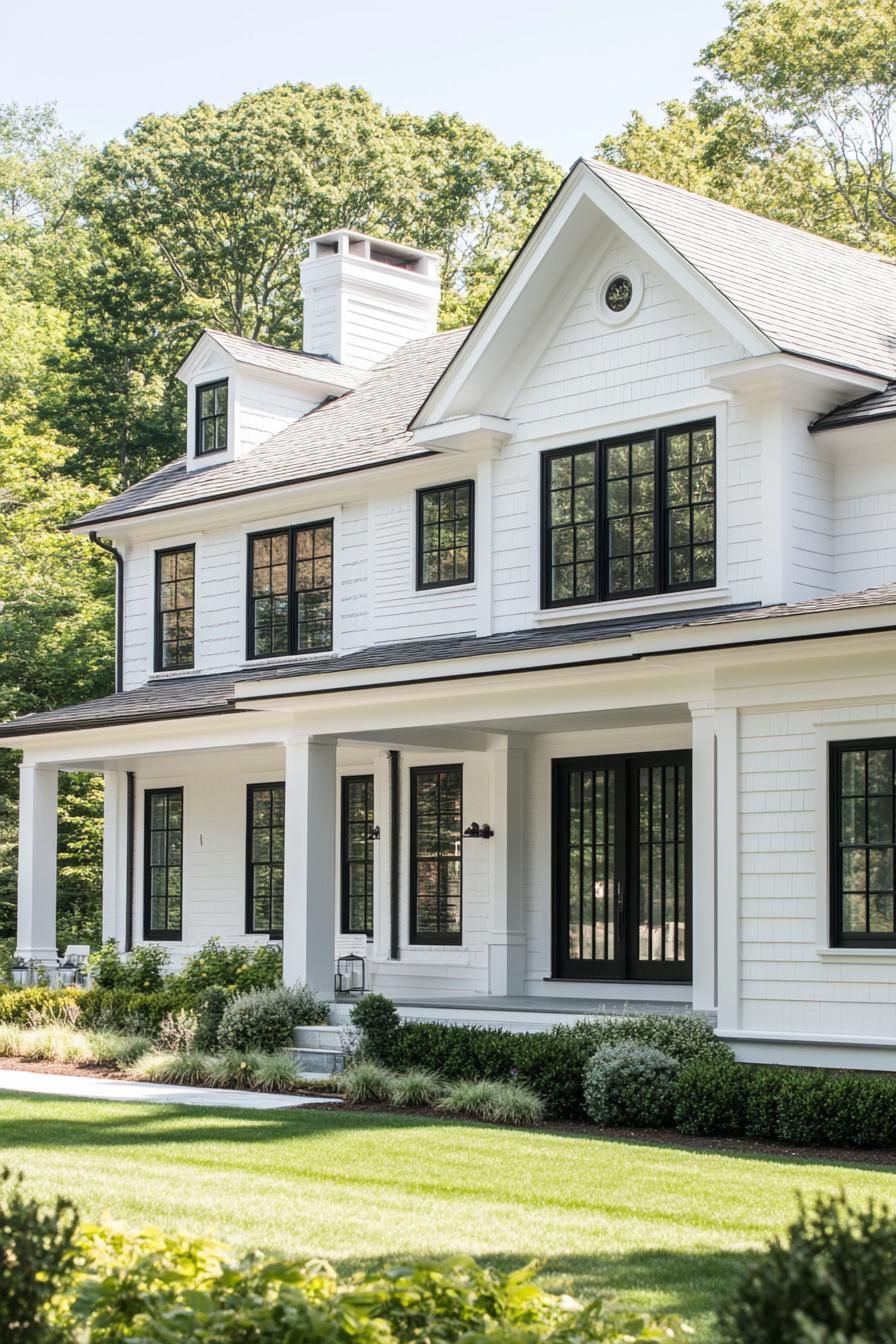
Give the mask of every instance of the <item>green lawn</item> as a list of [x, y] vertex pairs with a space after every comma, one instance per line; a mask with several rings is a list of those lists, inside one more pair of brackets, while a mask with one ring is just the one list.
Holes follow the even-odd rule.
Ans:
[[585, 1295], [609, 1288], [636, 1303], [679, 1312], [699, 1328], [698, 1340], [712, 1339], [712, 1310], [727, 1291], [745, 1252], [788, 1222], [795, 1208], [794, 1192], [845, 1189], [855, 1198], [875, 1194], [896, 1203], [896, 1170], [710, 1153], [434, 1120], [320, 1111], [254, 1112], [82, 1102], [20, 1096], [0, 1098], [0, 1160], [26, 1173], [30, 1189], [44, 1196], [65, 1193], [89, 1216], [193, 1232], [276, 1253], [321, 1254], [343, 1268], [400, 1257], [467, 1251], [505, 1268], [536, 1258], [544, 1263], [544, 1282]]

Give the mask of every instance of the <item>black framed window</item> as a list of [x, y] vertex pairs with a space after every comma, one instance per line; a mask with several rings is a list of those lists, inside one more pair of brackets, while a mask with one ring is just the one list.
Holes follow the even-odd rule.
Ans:
[[461, 944], [462, 937], [462, 765], [446, 765], [435, 767], [416, 767], [411, 770], [411, 905], [410, 941], [419, 944]]
[[144, 939], [149, 940], [179, 940], [182, 933], [183, 868], [183, 788], [147, 789], [145, 796], [144, 865]]
[[249, 537], [248, 657], [264, 657], [332, 649], [333, 575], [333, 521], [326, 520]]
[[226, 450], [228, 433], [228, 379], [199, 386], [196, 390], [196, 427], [195, 456], [201, 456]]
[[190, 668], [194, 665], [195, 547], [191, 546], [156, 551], [156, 583], [155, 656], [154, 665], [156, 671], [181, 668]]
[[894, 840], [896, 836], [896, 738], [831, 744], [830, 752], [831, 912], [831, 944], [841, 946], [896, 947], [896, 889], [894, 885]]
[[471, 480], [417, 491], [417, 589], [429, 589], [471, 582], [474, 574], [474, 484]]
[[342, 933], [373, 936], [373, 907], [374, 841], [372, 835], [374, 823], [374, 777], [370, 775], [343, 777], [341, 787], [341, 861]]
[[542, 605], [550, 607], [639, 596], [712, 586], [716, 576], [715, 493], [715, 426], [712, 420], [552, 451], [544, 455], [542, 493]]
[[285, 785], [281, 782], [248, 785], [247, 793], [247, 933], [267, 933], [273, 938], [281, 938], [283, 931], [284, 849], [285, 823]]

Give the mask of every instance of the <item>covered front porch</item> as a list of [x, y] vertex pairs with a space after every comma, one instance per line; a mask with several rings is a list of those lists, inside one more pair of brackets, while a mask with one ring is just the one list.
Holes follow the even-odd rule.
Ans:
[[55, 888], [56, 776], [60, 769], [102, 770], [105, 782], [103, 935], [127, 949], [146, 941], [165, 943], [175, 967], [214, 936], [228, 943], [282, 939], [285, 980], [305, 982], [334, 1003], [334, 1021], [345, 1015], [333, 992], [337, 957], [351, 953], [364, 958], [367, 988], [390, 995], [408, 1015], [510, 1024], [525, 1029], [596, 1012], [716, 1010], [716, 933], [716, 736], [722, 719], [709, 694], [696, 701], [669, 677], [596, 684], [593, 670], [572, 667], [528, 679], [494, 678], [475, 684], [384, 688], [377, 694], [257, 697], [226, 716], [86, 729], [29, 742], [22, 760], [18, 956], [48, 962], [56, 957]]

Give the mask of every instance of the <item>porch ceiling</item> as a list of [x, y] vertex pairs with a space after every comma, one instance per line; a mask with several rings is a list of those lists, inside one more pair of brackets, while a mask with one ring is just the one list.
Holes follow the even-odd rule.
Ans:
[[687, 703], [676, 703], [666, 705], [637, 707], [628, 709], [597, 710], [579, 713], [555, 713], [524, 717], [511, 717], [468, 724], [468, 728], [503, 734], [524, 734], [535, 735], [585, 731], [601, 729], [646, 727], [678, 723], [690, 723], [691, 717]]

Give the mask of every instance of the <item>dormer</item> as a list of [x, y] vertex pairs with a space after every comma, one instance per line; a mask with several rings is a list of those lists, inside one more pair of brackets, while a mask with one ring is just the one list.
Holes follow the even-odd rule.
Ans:
[[303, 348], [309, 353], [328, 356], [343, 364], [367, 370], [408, 341], [436, 334], [440, 296], [439, 255], [375, 238], [344, 227], [309, 240], [309, 256], [300, 269], [303, 300]]
[[330, 357], [291, 350], [208, 329], [203, 332], [177, 373], [187, 388], [187, 465], [189, 471], [204, 469], [245, 457], [259, 444], [326, 401], [357, 387], [365, 378], [364, 370], [343, 366]]

